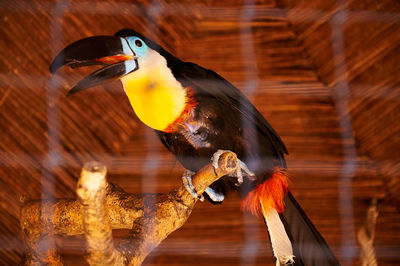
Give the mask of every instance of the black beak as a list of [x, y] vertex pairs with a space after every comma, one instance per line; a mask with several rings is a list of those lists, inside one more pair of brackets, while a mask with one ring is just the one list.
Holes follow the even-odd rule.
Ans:
[[77, 41], [69, 45], [58, 54], [50, 65], [50, 71], [53, 75], [57, 70], [63, 66], [68, 66], [72, 68], [76, 68], [84, 66], [95, 65], [102, 65], [105, 66], [92, 73], [79, 82], [69, 91], [68, 96], [78, 91], [99, 85], [121, 78], [121, 77], [138, 69], [137, 57], [129, 47], [128, 43], [125, 38], [114, 36], [94, 36]]

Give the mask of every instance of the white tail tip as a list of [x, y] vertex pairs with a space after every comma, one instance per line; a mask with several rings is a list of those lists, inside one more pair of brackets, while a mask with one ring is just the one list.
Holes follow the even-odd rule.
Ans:
[[278, 212], [274, 209], [265, 210], [261, 202], [262, 211], [267, 225], [270, 237], [271, 245], [272, 245], [273, 253], [277, 260], [276, 262], [276, 266], [286, 265], [289, 264], [294, 263], [294, 257], [291, 242], [287, 234], [283, 224], [279, 216]]

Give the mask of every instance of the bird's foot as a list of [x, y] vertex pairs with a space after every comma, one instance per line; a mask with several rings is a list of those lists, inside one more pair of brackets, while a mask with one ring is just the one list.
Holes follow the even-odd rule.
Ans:
[[204, 201], [204, 199], [203, 195], [198, 195], [196, 190], [192, 183], [192, 176], [196, 173], [189, 170], [186, 170], [182, 176], [182, 178], [184, 185], [190, 194], [195, 198], [201, 200], [199, 201]]
[[[237, 182], [236, 185], [239, 186], [243, 183], [243, 176], [252, 180], [255, 179], [255, 174], [249, 169], [245, 163], [238, 159], [238, 164], [237, 168], [235, 172], [232, 176], [237, 178]], [[186, 188], [191, 195], [195, 198], [201, 200], [199, 201], [204, 201], [204, 195], [198, 195], [196, 190], [192, 183], [192, 177], [195, 173], [187, 169], [182, 176], [183, 182]], [[222, 202], [224, 199], [224, 194], [216, 191], [208, 186], [205, 191], [211, 200], [215, 202]], [[211, 159], [212, 163], [214, 169], [218, 169], [218, 162], [221, 155], [225, 152], [231, 152], [227, 150], [219, 150], [214, 153]]]
[[213, 202], [221, 202], [223, 201], [225, 196], [224, 195], [223, 193], [218, 192], [213, 189], [209, 187], [207, 187], [205, 191], [209, 197]]
[[[246, 164], [239, 159], [237, 159], [238, 161], [238, 166], [235, 173], [232, 175], [237, 178], [237, 182], [236, 185], [239, 186], [243, 183], [243, 175], [252, 180], [255, 179], [255, 174], [250, 170], [249, 169]], [[225, 152], [231, 152], [227, 150], [217, 150], [219, 151], [215, 152], [211, 160], [212, 160], [212, 164], [215, 170], [216, 169], [218, 168], [218, 161], [220, 156]]]
[[[186, 188], [191, 195], [195, 198], [201, 200], [199, 201], [204, 201], [204, 196], [202, 195], [198, 195], [196, 190], [192, 183], [192, 179], [191, 177], [196, 173], [189, 170], [186, 170], [182, 176], [183, 182]], [[224, 199], [224, 194], [220, 193], [209, 187], [207, 187], [205, 191], [211, 200], [215, 202], [222, 202]]]

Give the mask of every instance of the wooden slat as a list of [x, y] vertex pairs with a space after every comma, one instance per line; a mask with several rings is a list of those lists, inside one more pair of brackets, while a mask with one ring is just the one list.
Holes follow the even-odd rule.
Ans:
[[[180, 58], [216, 71], [244, 92], [282, 137], [289, 150], [288, 163], [293, 193], [342, 262], [356, 261], [359, 253], [346, 254], [341, 230], [355, 228], [363, 221], [369, 197], [378, 198], [381, 211], [376, 236], [377, 256], [382, 265], [399, 263], [399, 257], [393, 250], [399, 247], [400, 217], [388, 200], [380, 174], [384, 173], [388, 179], [398, 176], [398, 165], [391, 160], [399, 150], [396, 141], [398, 104], [400, 99], [397, 48], [398, 38], [397, 5], [388, 0], [379, 5], [350, 1], [348, 6], [359, 10], [349, 10], [333, 1], [259, 1], [245, 5], [240, 1], [150, 1], [139, 4], [115, 0], [59, 2], [33, 0], [0, 2], [0, 20], [4, 25], [0, 30], [0, 200], [0, 243], [8, 243], [0, 246], [0, 264], [11, 265], [19, 262], [23, 247], [19, 225], [19, 197], [24, 194], [30, 197], [74, 197], [77, 176], [83, 163], [90, 160], [102, 160], [109, 169], [108, 178], [130, 192], [166, 192], [180, 185], [183, 169], [158, 141], [151, 130], [142, 125], [134, 115], [120, 84], [115, 82], [65, 98], [66, 91], [94, 68], [74, 70], [64, 69], [52, 77], [47, 68], [55, 54], [70, 43], [86, 36], [112, 34], [122, 28], [130, 27], [151, 37]], [[171, 236], [146, 260], [145, 265], [274, 265], [263, 221], [240, 212], [240, 195], [233, 193], [221, 205], [199, 204], [186, 224]], [[360, 156], [344, 161], [344, 147], [349, 141], [343, 139], [333, 96], [335, 81], [331, 20], [336, 13], [345, 10], [353, 13], [344, 24], [345, 56], [350, 99], [349, 106]], [[81, 264], [84, 245], [83, 238], [57, 239], [68, 265]], [[341, 217], [340, 193], [343, 189], [350, 190], [353, 210], [352, 219]], [[349, 183], [341, 177], [345, 166], [356, 167]], [[378, 22], [375, 12], [388, 12], [386, 18]], [[114, 232], [117, 238], [124, 236], [122, 232]]]

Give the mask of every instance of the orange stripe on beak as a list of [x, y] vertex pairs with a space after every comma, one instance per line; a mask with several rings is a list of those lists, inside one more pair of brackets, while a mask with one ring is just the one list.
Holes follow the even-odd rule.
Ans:
[[120, 62], [131, 60], [135, 58], [135, 56], [129, 55], [125, 55], [121, 54], [119, 55], [109, 56], [100, 58], [95, 60], [97, 62], [104, 64], [114, 64]]

